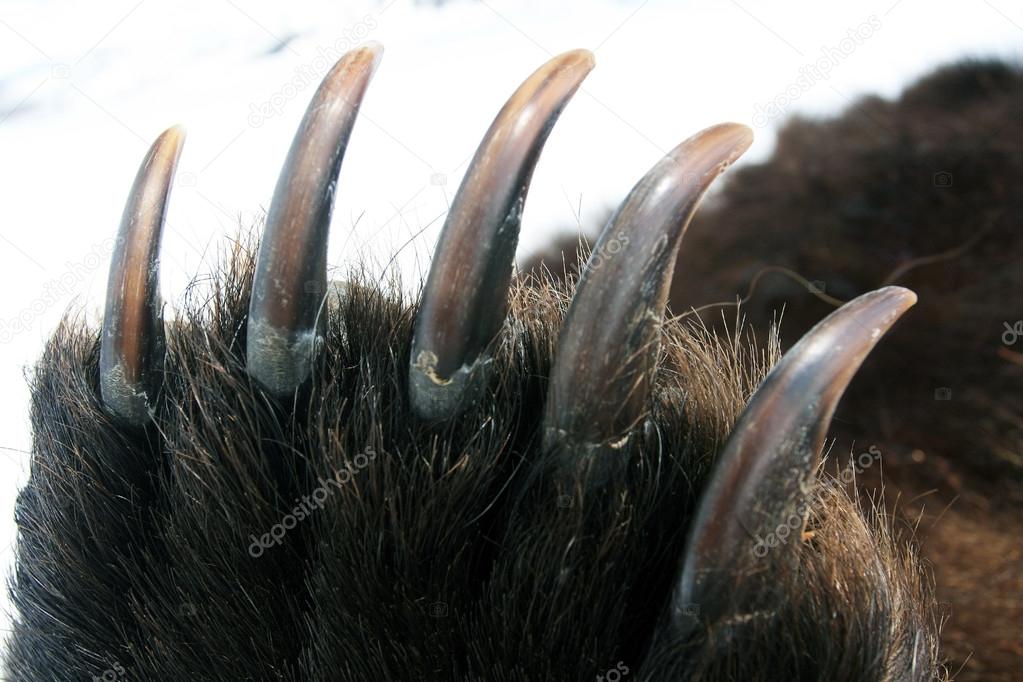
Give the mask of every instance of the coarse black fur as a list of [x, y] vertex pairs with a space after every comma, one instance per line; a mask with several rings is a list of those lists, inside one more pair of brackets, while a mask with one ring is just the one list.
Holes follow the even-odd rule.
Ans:
[[[693, 680], [943, 680], [937, 652], [937, 625], [929, 579], [902, 535], [875, 509], [863, 509], [834, 478], [817, 482], [807, 539], [792, 538], [786, 548], [798, 554], [798, 571], [784, 570], [779, 550], [773, 589], [758, 599], [765, 610], [741, 622], [710, 622], [679, 642], [661, 628], [695, 502], [731, 425], [779, 352], [773, 332], [760, 348], [751, 337], [720, 338], [684, 320], [669, 320], [664, 329], [650, 428], [621, 451], [625, 465], [600, 487], [581, 481], [569, 496], [552, 484], [538, 444], [546, 378], [572, 285], [539, 280], [514, 286], [509, 317], [495, 351], [496, 377], [484, 399], [461, 418], [439, 426], [419, 422], [408, 410], [405, 381], [416, 304], [357, 269], [330, 293], [326, 342], [310, 383], [288, 402], [270, 400], [245, 372], [244, 349], [254, 249], [243, 238], [209, 282], [192, 288], [168, 326], [166, 358], [152, 425], [140, 434], [121, 427], [101, 408], [98, 390], [98, 330], [71, 313], [52, 337], [32, 376], [33, 449], [30, 480], [16, 504], [20, 532], [12, 594], [19, 615], [6, 654], [7, 675], [14, 680]], [[295, 519], [278, 544], [252, 544], [290, 515]], [[316, 509], [301, 499], [328, 490]]]

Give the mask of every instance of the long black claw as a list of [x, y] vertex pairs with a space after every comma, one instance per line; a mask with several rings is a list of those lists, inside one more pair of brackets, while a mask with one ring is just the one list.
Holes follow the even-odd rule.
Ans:
[[487, 348], [499, 331], [506, 317], [508, 292], [522, 212], [533, 170], [553, 124], [594, 64], [592, 53], [577, 49], [549, 60], [523, 83], [502, 108], [479, 147], [454, 200], [436, 250], [418, 314], [410, 361], [410, 403], [421, 417], [431, 420], [451, 418], [477, 397], [486, 382]]
[[[683, 629], [693, 621], [685, 615], [698, 603], [701, 617], [715, 618], [724, 610], [744, 607], [735, 600], [740, 584], [756, 574], [757, 559], [762, 559], [777, 542], [767, 545], [764, 539], [784, 525], [798, 539], [805, 523], [807, 504], [823, 444], [836, 405], [866, 356], [897, 319], [916, 302], [916, 294], [902, 287], [888, 287], [860, 296], [829, 315], [792, 347], [761, 385], [739, 419], [713, 471], [689, 533], [679, 582], [673, 600], [673, 615], [676, 625]], [[788, 542], [790, 557], [798, 540]]]
[[612, 446], [621, 441], [645, 415], [667, 296], [679, 245], [699, 201], [714, 179], [751, 145], [752, 131], [739, 124], [719, 124], [692, 136], [655, 165], [635, 186], [602, 233], [586, 265], [564, 323], [548, 389], [544, 427], [545, 447], [567, 446], [573, 450]]
[[138, 172], [124, 210], [110, 269], [100, 348], [100, 391], [105, 408], [130, 426], [142, 426], [148, 423], [156, 369], [162, 358], [164, 336], [159, 288], [159, 248], [173, 177], [185, 136], [183, 128], [173, 127], [162, 133], [152, 145]]
[[372, 43], [345, 54], [323, 80], [309, 105], [292, 144], [275, 189], [261, 243], [252, 287], [247, 334], [247, 371], [272, 394], [281, 397], [294, 391], [310, 375], [312, 362], [322, 342], [320, 309], [326, 294], [326, 258], [329, 227], [339, 169], [365, 91], [382, 54], [382, 46]]

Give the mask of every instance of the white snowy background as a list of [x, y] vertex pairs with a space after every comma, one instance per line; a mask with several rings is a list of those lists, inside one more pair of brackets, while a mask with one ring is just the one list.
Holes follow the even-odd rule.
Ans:
[[[504, 100], [525, 77], [548, 58], [567, 49], [585, 46], [596, 53], [597, 66], [560, 119], [541, 157], [524, 212], [520, 258], [537, 249], [558, 232], [592, 225], [664, 152], [701, 127], [728, 119], [751, 124], [758, 138], [744, 162], [768, 156], [777, 127], [790, 113], [825, 114], [841, 110], [865, 92], [895, 96], [906, 83], [937, 65], [963, 56], [1022, 56], [1023, 6], [1014, 0], [877, 0], [756, 3], [752, 0], [454, 0], [440, 7], [403, 0], [292, 2], [213, 0], [72, 2], [65, 0], [0, 0], [0, 459], [0, 568], [9, 573], [15, 536], [13, 508], [16, 491], [27, 478], [30, 443], [26, 373], [66, 308], [83, 307], [98, 319], [109, 262], [108, 240], [117, 229], [126, 193], [148, 145], [164, 128], [179, 122], [189, 129], [163, 241], [162, 290], [172, 305], [193, 273], [205, 270], [222, 240], [265, 210], [287, 146], [328, 59], [365, 40], [381, 41], [387, 49], [363, 106], [341, 174], [329, 255], [333, 266], [362, 257], [383, 264], [392, 257], [410, 282], [425, 273], [445, 212], [475, 147]], [[4, 596], [0, 628], [8, 628], [11, 615]]]

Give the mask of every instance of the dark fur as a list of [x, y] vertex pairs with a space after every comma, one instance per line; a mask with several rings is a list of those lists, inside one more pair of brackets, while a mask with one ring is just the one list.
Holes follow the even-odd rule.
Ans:
[[[1010, 347], [1002, 343], [1005, 326], [1023, 318], [1023, 212], [1019, 189], [1023, 184], [1023, 67], [995, 60], [978, 60], [947, 65], [913, 83], [897, 98], [864, 97], [838, 116], [822, 119], [792, 118], [780, 131], [776, 151], [764, 163], [742, 166], [723, 179], [723, 190], [696, 215], [682, 247], [672, 285], [671, 305], [675, 312], [745, 296], [766, 266], [781, 266], [819, 283], [825, 294], [844, 300], [891, 281], [914, 289], [920, 298], [852, 383], [832, 426], [839, 452], [874, 444], [884, 451], [884, 481], [889, 510], [897, 507], [922, 530], [924, 556], [935, 565], [939, 599], [951, 606], [950, 620], [943, 629], [943, 650], [963, 680], [1019, 680], [1023, 652], [1023, 554], [1018, 537], [1023, 518], [1023, 340]], [[784, 308], [784, 345], [788, 346], [833, 308], [791, 277], [775, 271], [761, 275], [743, 308], [754, 326], [763, 326]], [[556, 274], [573, 264], [578, 240], [573, 235], [524, 265], [524, 271], [537, 270], [541, 261]], [[719, 323], [720, 306], [700, 312], [709, 325]], [[879, 485], [879, 468], [864, 473], [870, 488]], [[922, 259], [943, 252], [949, 256], [932, 261]], [[944, 387], [950, 400], [934, 399]], [[938, 182], [944, 172], [951, 184]]]
[[[891, 535], [890, 521], [858, 506], [834, 481], [821, 481], [811, 517], [812, 541], [794, 543], [800, 571], [778, 571], [766, 614], [745, 623], [709, 623], [687, 642], [656, 633], [675, 575], [693, 505], [724, 437], [776, 354], [774, 337], [763, 351], [676, 321], [668, 323], [653, 408], [655, 426], [622, 454], [629, 463], [599, 489], [582, 482], [567, 498], [546, 478], [537, 443], [545, 380], [569, 292], [548, 281], [515, 287], [508, 323], [496, 354], [500, 374], [483, 403], [449, 426], [420, 424], [408, 411], [404, 387], [414, 305], [373, 285], [349, 285], [333, 292], [326, 346], [311, 383], [291, 402], [277, 405], [254, 386], [244, 370], [245, 324], [253, 262], [250, 248], [238, 246], [210, 287], [195, 286], [168, 330], [167, 358], [153, 426], [139, 435], [113, 423], [97, 401], [98, 330], [72, 316], [55, 332], [32, 379], [34, 441], [30, 481], [16, 505], [20, 534], [12, 593], [19, 615], [7, 654], [7, 674], [18, 680], [122, 679], [127, 680], [566, 680], [621, 679], [786, 680], [932, 680], [939, 676], [931, 588], [904, 540]], [[370, 449], [375, 456], [259, 559], [249, 556], [250, 535], [264, 534], [325, 478]]]

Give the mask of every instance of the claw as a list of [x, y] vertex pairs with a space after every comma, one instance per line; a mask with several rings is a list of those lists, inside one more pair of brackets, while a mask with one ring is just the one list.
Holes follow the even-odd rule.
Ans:
[[891, 286], [862, 295], [838, 309], [809, 331], [783, 358], [763, 382], [740, 417], [718, 461], [702, 497], [687, 541], [680, 580], [674, 596], [673, 612], [676, 625], [692, 624], [684, 615], [687, 604], [701, 604], [701, 616], [715, 618], [722, 610], [736, 607], [734, 600], [740, 582], [753, 576], [757, 561], [770, 550], [759, 551], [762, 539], [792, 518], [805, 523], [807, 494], [811, 490], [827, 430], [839, 399], [869, 352], [898, 318], [916, 302], [916, 295], [907, 289]]
[[410, 401], [419, 416], [431, 420], [451, 418], [475, 399], [486, 384], [487, 348], [502, 327], [507, 311], [507, 297], [523, 207], [533, 170], [549, 133], [559, 115], [595, 63], [591, 52], [577, 49], [550, 60], [528, 78], [504, 105], [481, 143], [454, 200], [436, 250], [418, 314], [410, 361]]
[[749, 128], [736, 124], [722, 124], [706, 129], [685, 141], [654, 166], [632, 190], [601, 235], [585, 267], [562, 328], [556, 357], [550, 376], [543, 436], [547, 449], [560, 445], [573, 449], [612, 445], [624, 439], [646, 413], [661, 324], [680, 242], [697, 205], [712, 181], [747, 149], [753, 140]]
[[321, 308], [326, 292], [326, 257], [329, 226], [340, 165], [366, 89], [382, 54], [382, 46], [372, 43], [345, 54], [325, 77], [308, 107], [282, 169], [269, 210], [254, 277], [249, 312], [247, 344], [247, 371], [276, 397], [292, 393], [310, 375], [312, 363], [321, 344]]
[[159, 248], [173, 177], [185, 136], [183, 127], [172, 127], [160, 135], [150, 148], [138, 172], [124, 210], [110, 269], [100, 348], [100, 390], [104, 407], [128, 425], [142, 426], [148, 422], [156, 367], [162, 357], [164, 335], [159, 287]]

